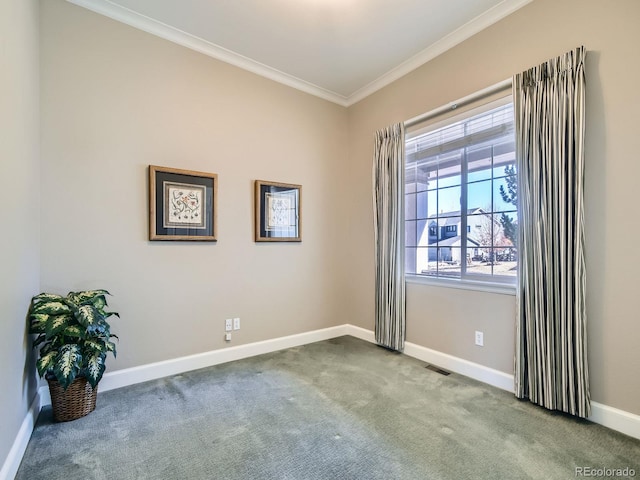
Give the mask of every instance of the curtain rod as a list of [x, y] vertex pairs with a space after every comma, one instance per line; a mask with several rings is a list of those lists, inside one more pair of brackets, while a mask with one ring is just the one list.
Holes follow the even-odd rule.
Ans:
[[512, 79], [510, 78], [466, 96], [430, 111], [410, 119], [404, 122], [405, 128], [410, 127], [446, 112], [468, 104], [475, 101], [506, 89], [510, 88], [512, 84]]

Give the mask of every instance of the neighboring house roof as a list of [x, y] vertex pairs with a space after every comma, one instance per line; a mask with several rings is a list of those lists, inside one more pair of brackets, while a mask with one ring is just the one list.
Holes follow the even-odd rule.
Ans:
[[[461, 212], [459, 209], [458, 211], [442, 212], [444, 213], [430, 215], [428, 218], [433, 220], [428, 224], [431, 226], [436, 223], [436, 218], [440, 219], [440, 225], [448, 226], [449, 225], [456, 225], [460, 223], [460, 218]], [[467, 215], [482, 214], [487, 214], [482, 208], [478, 208], [467, 209]], [[444, 222], [441, 220], [445, 219]]]
[[[436, 217], [441, 218], [456, 217], [460, 217], [461, 213], [461, 209], [456, 211], [444, 212], [437, 214], [433, 214], [428, 217], [428, 219], [435, 219]], [[467, 210], [467, 215], [482, 213], [487, 213], [481, 208], [477, 207], [473, 208]]]
[[[456, 225], [460, 223], [460, 217], [440, 217], [440, 222], [439, 222], [441, 226]], [[432, 226], [437, 225], [438, 222], [434, 219], [429, 223], [429, 226]], [[445, 219], [443, 222], [443, 218]]]
[[[438, 241], [437, 246], [442, 247], [454, 246], [457, 244], [461, 244], [461, 239], [462, 237], [458, 235], [458, 236], [448, 238], [444, 240]], [[480, 243], [470, 238], [467, 238], [467, 247], [479, 247]]]

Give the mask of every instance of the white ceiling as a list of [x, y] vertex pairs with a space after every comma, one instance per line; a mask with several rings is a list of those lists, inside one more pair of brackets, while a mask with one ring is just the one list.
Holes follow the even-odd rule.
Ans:
[[532, 0], [67, 0], [73, 3], [261, 75], [345, 106], [353, 104], [523, 6]]

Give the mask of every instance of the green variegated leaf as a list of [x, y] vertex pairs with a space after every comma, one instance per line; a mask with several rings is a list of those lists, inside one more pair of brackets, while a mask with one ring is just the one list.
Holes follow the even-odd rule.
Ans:
[[93, 305], [84, 305], [78, 308], [75, 314], [76, 318], [81, 325], [85, 327], [96, 324], [101, 318], [100, 314], [97, 311]]
[[106, 344], [107, 351], [112, 352], [115, 358], [117, 356], [116, 347], [115, 343], [110, 341], [109, 340]]
[[30, 313], [30, 324], [29, 333], [31, 334], [44, 333], [46, 328], [46, 323], [49, 318], [49, 314], [43, 313]]
[[47, 341], [49, 342], [44, 343], [40, 350], [40, 356], [42, 356], [47, 353], [53, 350], [57, 350], [57, 348], [54, 348], [53, 342], [51, 341]]
[[82, 360], [82, 356], [80, 351], [80, 347], [76, 344], [67, 344], [62, 347], [59, 354], [56, 359], [53, 371], [58, 381], [65, 391], [76, 377], [79, 371]]
[[68, 301], [75, 304], [79, 303], [80, 298], [76, 292], [68, 292], [67, 296], [65, 297], [67, 301]]
[[33, 306], [33, 313], [42, 313], [46, 314], [55, 315], [66, 313], [71, 311], [70, 307], [61, 301], [46, 301], [44, 302], [38, 303]]
[[58, 333], [62, 331], [73, 321], [73, 317], [69, 314], [64, 314], [60, 315], [51, 315], [47, 321], [45, 329], [46, 337], [51, 338], [58, 334]]
[[83, 342], [85, 352], [91, 352], [95, 351], [102, 352], [107, 352], [107, 347], [104, 341], [97, 339], [88, 339]]
[[77, 292], [69, 292], [67, 298], [77, 304], [81, 304], [87, 301], [93, 300], [97, 296], [111, 295], [108, 291], [101, 289], [97, 290], [93, 290]]
[[106, 299], [105, 299], [104, 295], [99, 295], [95, 297], [94, 297], [91, 302], [95, 308], [99, 311], [103, 311], [104, 309], [107, 305]]
[[65, 337], [84, 338], [85, 336], [85, 332], [83, 329], [76, 325], [68, 325], [62, 333]]
[[87, 336], [95, 338], [102, 338], [103, 337], [108, 338], [109, 332], [108, 327], [101, 323], [95, 323], [90, 325], [86, 328]]
[[38, 295], [33, 297], [32, 300], [33, 302], [44, 301], [62, 301], [63, 297], [59, 295], [55, 294], [46, 293], [42, 293]]
[[56, 335], [55, 337], [48, 339], [48, 341], [44, 344], [43, 349], [46, 347], [50, 348], [52, 350], [58, 350], [66, 344], [69, 343], [65, 337], [61, 335]]
[[101, 352], [96, 352], [95, 354], [87, 358], [85, 375], [87, 379], [94, 389], [102, 377], [106, 367], [105, 362], [106, 354]]
[[55, 363], [55, 359], [57, 355], [57, 351], [49, 351], [48, 353], [42, 354], [36, 363], [37, 369], [40, 376], [43, 377], [47, 371], [52, 370]]
[[78, 305], [81, 303], [80, 298], [75, 292], [69, 292], [64, 300], [71, 305]]

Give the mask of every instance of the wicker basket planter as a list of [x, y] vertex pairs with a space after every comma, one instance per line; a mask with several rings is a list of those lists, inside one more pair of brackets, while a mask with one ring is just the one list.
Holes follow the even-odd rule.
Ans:
[[85, 416], [94, 410], [96, 405], [97, 387], [93, 389], [85, 377], [77, 377], [65, 391], [53, 375], [47, 375], [46, 379], [49, 385], [54, 420], [58, 422], [62, 422], [74, 420]]

